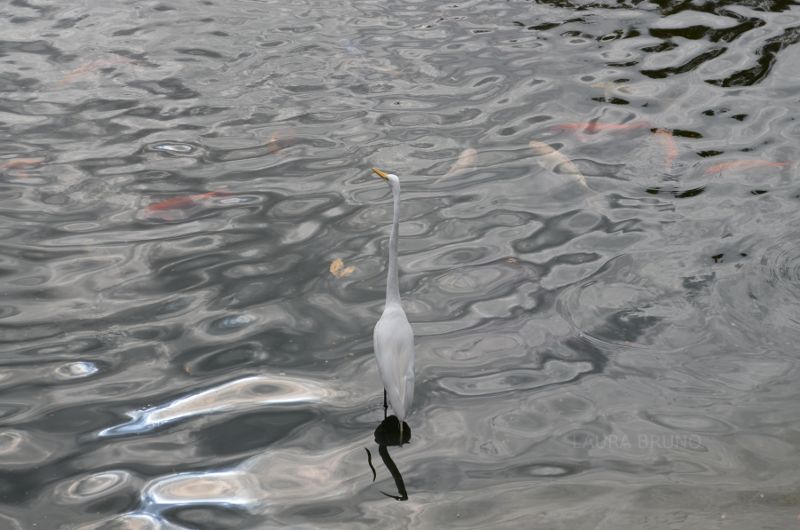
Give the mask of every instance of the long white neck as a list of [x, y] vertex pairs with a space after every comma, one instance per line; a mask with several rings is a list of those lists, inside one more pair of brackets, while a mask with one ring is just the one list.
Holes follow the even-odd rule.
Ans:
[[398, 278], [398, 266], [397, 261], [400, 206], [400, 185], [398, 181], [390, 182], [393, 198], [393, 221], [389, 241], [388, 273], [387, 277], [386, 298], [386, 306], [393, 304], [400, 305], [400, 298]]

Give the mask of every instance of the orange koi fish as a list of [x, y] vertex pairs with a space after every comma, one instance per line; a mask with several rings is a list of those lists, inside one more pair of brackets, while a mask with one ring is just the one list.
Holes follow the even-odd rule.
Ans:
[[728, 170], [745, 169], [749, 169], [757, 167], [784, 167], [789, 165], [789, 162], [777, 162], [766, 160], [738, 160], [736, 161], [722, 162], [709, 167], [705, 170], [705, 174], [715, 173]]
[[607, 123], [593, 121], [587, 122], [576, 122], [559, 124], [553, 126], [554, 129], [566, 131], [570, 131], [574, 133], [592, 133], [600, 131], [626, 131], [640, 129], [650, 129], [651, 126], [649, 122], [643, 120], [639, 120], [621, 124]]
[[19, 159], [12, 159], [2, 163], [0, 163], [0, 171], [5, 170], [21, 170], [16, 173], [17, 176], [23, 177], [27, 177], [28, 173], [24, 169], [39, 165], [44, 162], [44, 159], [36, 158], [21, 158]]
[[671, 131], [667, 129], [655, 129], [654, 134], [661, 143], [665, 151], [665, 170], [671, 170], [674, 160], [679, 156], [679, 149], [677, 144], [675, 141]]
[[12, 159], [0, 164], [0, 170], [7, 169], [13, 169], [26, 168], [32, 166], [38, 165], [42, 163], [44, 159], [30, 158], [22, 158], [18, 159]]
[[76, 68], [64, 75], [60, 82], [61, 85], [66, 85], [87, 74], [103, 68], [119, 64], [137, 64], [137, 61], [124, 57], [115, 57], [108, 59], [100, 59], [82, 64]]
[[189, 208], [194, 206], [200, 201], [214, 197], [225, 196], [232, 195], [228, 192], [224, 191], [214, 191], [206, 193], [189, 195], [175, 197], [163, 200], [153, 204], [148, 205], [146, 209], [148, 213], [170, 210], [183, 209]]

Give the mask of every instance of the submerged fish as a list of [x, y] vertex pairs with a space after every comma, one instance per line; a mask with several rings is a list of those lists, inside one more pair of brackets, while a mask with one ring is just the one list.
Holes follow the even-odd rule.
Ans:
[[39, 165], [44, 162], [44, 159], [30, 158], [22, 158], [18, 159], [13, 159], [0, 163], [0, 171], [5, 170], [22, 170], [15, 173], [16, 175], [22, 177], [27, 177], [28, 173], [24, 169]]
[[137, 64], [137, 61], [124, 57], [114, 57], [107, 59], [100, 59], [82, 64], [76, 68], [64, 75], [60, 82], [61, 85], [69, 84], [85, 75], [103, 68], [120, 64]]
[[277, 132], [273, 132], [265, 145], [270, 154], [277, 155], [283, 150], [293, 145], [296, 141], [296, 137], [293, 129], [289, 129], [289, 130]]
[[270, 138], [266, 144], [267, 150], [272, 154], [278, 154], [281, 149], [280, 140], [280, 135], [276, 132], [270, 136]]
[[669, 171], [679, 154], [679, 149], [677, 144], [675, 141], [671, 131], [667, 129], [655, 129], [654, 134], [661, 143], [665, 152], [665, 161], [664, 159], [665, 170]]
[[205, 193], [180, 196], [167, 199], [151, 204], [146, 207], [146, 212], [149, 214], [165, 211], [191, 208], [201, 201], [210, 198], [230, 195], [230, 192], [224, 191], [214, 191]]
[[589, 85], [593, 88], [599, 88], [603, 89], [604, 93], [604, 99], [609, 100], [614, 94], [614, 92], [617, 92], [625, 94], [631, 94], [630, 87], [631, 85], [621, 83], [607, 82], [599, 82]]
[[43, 159], [37, 158], [22, 158], [18, 159], [12, 159], [2, 163], [0, 163], [0, 170], [5, 169], [12, 169], [25, 168], [41, 164], [43, 161]]
[[442, 178], [450, 177], [459, 173], [459, 172], [473, 168], [478, 154], [477, 150], [471, 148], [467, 148], [460, 153], [457, 159], [447, 172], [443, 176]]
[[705, 174], [715, 173], [730, 170], [750, 169], [757, 167], [784, 167], [789, 165], [789, 162], [777, 162], [766, 160], [737, 160], [735, 161], [731, 161], [719, 163], [711, 166], [705, 170]]
[[620, 124], [599, 122], [595, 121], [583, 122], [575, 122], [559, 124], [553, 126], [554, 129], [574, 132], [577, 133], [593, 133], [599, 131], [626, 131], [640, 129], [650, 129], [652, 125], [648, 122], [643, 120], [639, 120]]
[[537, 156], [536, 160], [545, 170], [555, 174], [568, 174], [573, 176], [584, 189], [589, 189], [585, 178], [578, 168], [570, 159], [560, 152], [549, 145], [538, 141], [530, 141], [529, 146]]

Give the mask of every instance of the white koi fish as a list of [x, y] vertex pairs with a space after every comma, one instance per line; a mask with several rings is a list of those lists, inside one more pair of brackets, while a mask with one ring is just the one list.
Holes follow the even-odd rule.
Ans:
[[589, 190], [585, 177], [571, 160], [563, 154], [549, 145], [538, 141], [530, 141], [529, 146], [536, 156], [536, 161], [547, 171], [554, 174], [559, 174], [572, 175], [584, 189]]
[[473, 168], [478, 154], [477, 150], [471, 148], [467, 148], [460, 153], [457, 159], [450, 168], [441, 178], [446, 178], [458, 174], [459, 172]]

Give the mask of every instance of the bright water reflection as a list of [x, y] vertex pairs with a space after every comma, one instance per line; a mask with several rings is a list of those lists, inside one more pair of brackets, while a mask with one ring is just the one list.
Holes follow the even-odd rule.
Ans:
[[[792, 528], [800, 511], [797, 339], [800, 335], [797, 101], [800, 13], [794, 2], [455, 2], [235, 2], [11, 2], [3, 6], [0, 179], [0, 529], [475, 528]], [[400, 252], [401, 290], [417, 339], [417, 383], [409, 443], [389, 449], [410, 498], [399, 503], [380, 494], [399, 490], [375, 450], [374, 431], [382, 419], [381, 390], [372, 352], [371, 330], [382, 309], [390, 202], [386, 187], [369, 175], [371, 165], [403, 176]], [[371, 449], [377, 480], [365, 459]]]

